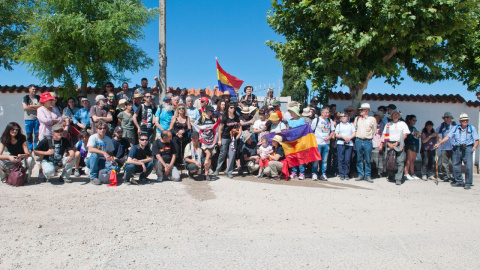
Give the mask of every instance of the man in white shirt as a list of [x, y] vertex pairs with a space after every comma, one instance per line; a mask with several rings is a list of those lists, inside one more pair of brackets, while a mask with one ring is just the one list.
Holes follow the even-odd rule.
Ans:
[[[315, 135], [318, 145], [318, 149], [322, 159], [320, 174], [320, 180], [327, 181], [326, 173], [327, 167], [328, 156], [330, 145], [330, 140], [333, 136], [335, 128], [330, 118], [329, 119], [330, 113], [329, 107], [323, 107], [321, 110], [321, 115], [313, 120], [310, 124]], [[318, 180], [319, 166], [319, 161], [313, 162], [312, 174], [312, 178], [314, 181]]]
[[98, 174], [100, 170], [106, 168], [106, 162], [113, 162], [112, 152], [114, 151], [114, 146], [112, 141], [110, 137], [106, 136], [108, 126], [106, 122], [100, 121], [96, 123], [96, 129], [97, 133], [90, 136], [87, 145], [88, 149], [88, 153], [85, 162], [90, 172], [90, 180], [92, 184], [96, 185], [100, 185], [102, 184], [98, 178]]
[[373, 183], [371, 176], [371, 163], [370, 163], [373, 145], [372, 140], [377, 130], [377, 123], [375, 117], [369, 116], [370, 108], [370, 104], [366, 103], [363, 103], [360, 108], [360, 116], [356, 118], [354, 124], [356, 131], [356, 138], [355, 142], [357, 157], [357, 165], [358, 177], [356, 181], [364, 180], [368, 182]]

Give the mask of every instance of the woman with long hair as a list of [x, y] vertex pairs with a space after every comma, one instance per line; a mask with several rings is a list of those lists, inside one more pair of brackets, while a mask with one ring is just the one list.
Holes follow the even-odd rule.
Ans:
[[137, 142], [137, 136], [136, 127], [133, 121], [133, 102], [131, 101], [126, 101], [125, 104], [125, 109], [121, 112], [118, 115], [118, 126], [122, 127], [124, 131], [124, 135], [123, 137], [127, 139], [132, 146], [136, 144]]
[[[211, 180], [208, 174], [210, 172], [205, 168], [210, 168], [211, 166], [211, 159], [213, 154], [213, 150], [217, 142], [213, 142], [212, 145], [210, 145], [202, 144], [201, 148], [204, 150], [205, 154], [204, 168], [206, 169], [205, 171], [205, 175], [204, 180]], [[205, 114], [198, 120], [197, 124], [202, 125], [216, 124], [218, 118], [214, 118], [214, 110], [212, 106], [207, 106], [205, 110]]]
[[214, 114], [214, 117], [217, 118], [222, 118], [225, 114], [227, 112], [226, 105], [227, 104], [225, 100], [219, 100], [216, 105], [217, 105], [217, 108]]
[[422, 168], [421, 172], [423, 176], [421, 176], [423, 180], [429, 180], [427, 179], [433, 180], [435, 179], [433, 171], [433, 165], [435, 158], [435, 151], [434, 147], [438, 139], [438, 135], [435, 131], [434, 126], [432, 121], [427, 121], [422, 131], [421, 137], [422, 147], [421, 145]]
[[79, 111], [79, 109], [76, 105], [75, 103], [75, 99], [73, 97], [69, 97], [71, 98], [68, 98], [67, 105], [63, 110], [63, 116], [68, 116], [71, 120], [75, 114]]
[[235, 105], [231, 102], [227, 107], [227, 112], [222, 119], [220, 124], [218, 138], [219, 136], [218, 144], [221, 148], [218, 160], [218, 164], [215, 172], [215, 176], [219, 176], [218, 175], [226, 158], [228, 153], [228, 163], [226, 173], [229, 178], [233, 178], [233, 167], [235, 163], [235, 156], [237, 143], [242, 133], [242, 127], [238, 116], [235, 112]]
[[[1, 137], [0, 148], [0, 176], [1, 180], [5, 182], [11, 170], [15, 164], [22, 161], [24, 166], [27, 170], [27, 182], [30, 180], [34, 164], [34, 160], [28, 148], [27, 140], [25, 135], [23, 135], [22, 130], [18, 123], [14, 122], [10, 122], [5, 129]], [[4, 154], [5, 148], [9, 154]]]
[[46, 137], [52, 137], [52, 129], [53, 125], [61, 123], [62, 119], [62, 115], [57, 107], [55, 107], [56, 100], [49, 92], [45, 92], [40, 95], [40, 101], [39, 101], [42, 106], [37, 110], [37, 116], [40, 123], [39, 132], [39, 141]]
[[405, 163], [405, 176], [407, 180], [420, 179], [414, 173], [414, 165], [417, 155], [419, 151], [419, 142], [420, 134], [414, 126], [417, 120], [415, 115], [407, 115], [405, 123], [406, 122], [410, 131], [405, 141], [405, 147], [407, 156]]
[[173, 137], [173, 142], [176, 148], [178, 156], [176, 160], [177, 166], [183, 162], [184, 154], [184, 149], [189, 139], [189, 132], [191, 129], [191, 123], [188, 116], [186, 112], [186, 105], [182, 103], [178, 103], [176, 107], [174, 115], [171, 121], [169, 129], [172, 133]]

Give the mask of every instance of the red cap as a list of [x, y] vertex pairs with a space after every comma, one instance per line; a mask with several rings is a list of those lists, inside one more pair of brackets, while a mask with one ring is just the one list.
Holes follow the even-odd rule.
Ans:
[[203, 97], [202, 96], [201, 101], [208, 103], [209, 101], [207, 97]]
[[43, 103], [49, 100], [55, 100], [55, 98], [51, 96], [52, 95], [48, 92], [43, 92], [45, 93], [40, 94], [40, 101], [38, 102]]

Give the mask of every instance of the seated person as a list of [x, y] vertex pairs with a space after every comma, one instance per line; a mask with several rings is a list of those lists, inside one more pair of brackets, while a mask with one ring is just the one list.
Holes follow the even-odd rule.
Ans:
[[117, 162], [119, 167], [123, 167], [127, 159], [129, 151], [131, 148], [129, 141], [125, 138], [123, 138], [124, 129], [120, 126], [117, 126], [114, 130], [113, 139], [112, 141], [114, 146], [113, 157], [113, 159]]
[[[188, 176], [194, 180], [194, 175], [198, 173], [200, 176], [205, 159], [205, 155], [203, 150], [200, 146], [199, 137], [199, 132], [192, 132], [191, 137], [191, 142], [185, 146], [184, 159]], [[205, 168], [206, 174], [205, 172], [204, 180], [210, 180], [208, 174], [209, 166], [208, 169], [205, 163]]]
[[267, 138], [265, 137], [261, 137], [261, 144], [258, 148], [257, 152], [260, 156], [259, 165], [259, 173], [256, 177], [258, 178], [263, 177], [264, 167], [265, 169], [268, 165], [269, 161], [268, 155], [273, 153], [272, 150], [272, 146], [270, 146]]
[[[63, 170], [59, 178], [60, 182], [70, 183], [72, 182], [69, 178], [72, 172], [72, 170], [76, 161], [75, 154], [69, 141], [62, 136], [64, 129], [61, 124], [57, 124], [52, 127], [52, 138], [46, 137], [38, 143], [34, 153], [39, 156], [43, 156], [43, 159], [41, 163], [41, 167], [47, 181], [50, 181], [55, 174], [55, 170], [63, 168]], [[64, 156], [67, 152], [68, 156]]]
[[89, 137], [90, 136], [88, 132], [84, 131], [82, 131], [78, 136], [78, 142], [76, 143], [74, 148], [75, 152], [76, 164], [75, 162], [74, 176], [78, 178], [81, 174], [80, 173], [80, 166], [85, 167], [85, 159], [87, 155], [88, 151], [87, 145]]
[[90, 181], [95, 185], [100, 185], [102, 184], [98, 178], [98, 174], [100, 170], [104, 169], [108, 165], [107, 162], [110, 163], [114, 160], [112, 156], [114, 150], [114, 146], [111, 138], [106, 135], [108, 127], [107, 123], [102, 121], [95, 123], [96, 133], [90, 136], [87, 145], [88, 152], [87, 157], [85, 162], [90, 175]]
[[152, 154], [156, 157], [154, 162], [157, 176], [157, 181], [162, 182], [165, 174], [169, 178], [174, 181], [180, 181], [180, 175], [177, 169], [174, 165], [176, 157], [176, 149], [172, 141], [172, 133], [167, 130], [162, 130], [159, 139], [155, 140], [152, 147]]
[[248, 131], [244, 131], [243, 133], [243, 137], [244, 143], [242, 147], [242, 151], [243, 159], [246, 164], [242, 164], [242, 166], [247, 165], [248, 172], [251, 174], [259, 170], [259, 163], [260, 157], [257, 153], [257, 144], [253, 139], [252, 133]]
[[149, 135], [145, 133], [141, 133], [139, 136], [139, 144], [132, 147], [129, 152], [124, 169], [125, 172], [124, 176], [125, 184], [129, 185], [133, 184], [138, 186], [138, 182], [134, 179], [132, 177], [134, 173], [141, 173], [139, 178], [141, 183], [144, 184], [150, 183], [147, 179], [148, 175], [152, 172], [154, 166], [152, 152], [149, 147]]
[[274, 181], [280, 180], [280, 175], [282, 172], [283, 165], [282, 160], [286, 158], [285, 157], [284, 151], [282, 145], [283, 138], [279, 135], [275, 135], [272, 139], [272, 153], [268, 155], [269, 160], [268, 167], [264, 170], [264, 174], [266, 175], [270, 175], [271, 177], [270, 181], [271, 180], [276, 180]]

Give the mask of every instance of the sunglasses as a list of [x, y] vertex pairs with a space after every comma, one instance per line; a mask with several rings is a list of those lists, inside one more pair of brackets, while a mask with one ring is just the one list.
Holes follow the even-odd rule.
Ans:
[[353, 112], [355, 110], [346, 110], [345, 112], [350, 113], [348, 112]]
[[148, 139], [138, 139], [141, 141], [148, 141]]
[[15, 128], [11, 130], [16, 131], [17, 131], [17, 132], [21, 129], [17, 128]]
[[201, 103], [205, 103], [205, 101], [201, 101]]
[[113, 96], [109, 96], [109, 98], [116, 98]]
[[106, 128], [104, 127], [99, 127], [101, 128], [97, 128], [97, 130], [106, 130]]
[[145, 96], [145, 98], [151, 98], [153, 96]]
[[179, 108], [179, 110], [185, 110], [185, 108], [181, 107], [183, 108]]
[[234, 109], [236, 107], [229, 107], [229, 109]]

